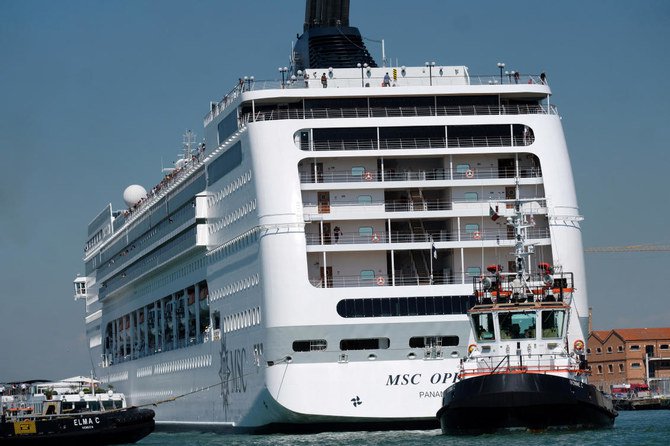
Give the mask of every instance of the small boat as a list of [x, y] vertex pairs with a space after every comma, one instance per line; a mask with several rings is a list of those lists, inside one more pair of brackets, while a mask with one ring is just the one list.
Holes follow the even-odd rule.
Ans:
[[468, 348], [468, 354], [461, 362], [459, 380], [443, 392], [442, 406], [437, 413], [443, 434], [479, 434], [507, 430], [524, 429], [534, 431], [558, 428], [611, 428], [617, 415], [610, 398], [586, 381], [589, 372], [585, 354], [585, 345], [583, 339], [568, 339], [568, 333], [576, 332], [569, 320], [575, 316], [571, 308], [574, 278], [572, 273], [564, 272], [546, 262], [539, 263], [536, 272], [531, 274], [527, 265], [534, 248], [525, 244], [525, 229], [532, 226], [532, 218], [528, 219], [520, 211], [520, 201], [516, 200], [514, 217], [508, 218], [507, 224], [515, 230], [515, 272], [504, 273], [498, 264], [487, 267], [488, 274], [473, 279], [476, 304], [467, 312], [473, 331], [474, 341]]
[[71, 380], [56, 382], [33, 381], [0, 385], [1, 402], [0, 445], [40, 445], [64, 441], [69, 445], [102, 445], [134, 443], [150, 434], [154, 429], [154, 410], [132, 406], [127, 408], [124, 395], [113, 391], [101, 392], [92, 385], [92, 391], [80, 382]]

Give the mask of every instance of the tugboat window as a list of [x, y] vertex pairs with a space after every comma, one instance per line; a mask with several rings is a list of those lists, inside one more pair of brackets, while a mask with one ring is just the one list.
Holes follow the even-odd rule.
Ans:
[[474, 314], [472, 318], [476, 335], [478, 341], [495, 341], [495, 336], [493, 322], [493, 317], [491, 313], [483, 313], [479, 314]]
[[535, 312], [527, 313], [499, 313], [500, 336], [502, 340], [509, 339], [514, 339], [535, 338], [536, 330], [536, 321]]
[[548, 311], [542, 311], [542, 338], [561, 338], [563, 334], [564, 318], [565, 312], [561, 310], [552, 310]]

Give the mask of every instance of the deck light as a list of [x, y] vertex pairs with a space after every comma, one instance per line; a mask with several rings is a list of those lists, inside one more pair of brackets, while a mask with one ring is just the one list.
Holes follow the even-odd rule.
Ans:
[[429, 80], [431, 87], [432, 85], [432, 67], [436, 66], [434, 61], [430, 61], [432, 62], [425, 62], [425, 66], [429, 68]]
[[285, 86], [285, 75], [287, 71], [287, 67], [279, 67], [278, 70], [281, 74], [282, 75], [282, 79], [281, 88], [283, 89]]
[[503, 81], [503, 68], [505, 67], [505, 63], [501, 62], [498, 62], [497, 65], [500, 70], [500, 82], [502, 85]]

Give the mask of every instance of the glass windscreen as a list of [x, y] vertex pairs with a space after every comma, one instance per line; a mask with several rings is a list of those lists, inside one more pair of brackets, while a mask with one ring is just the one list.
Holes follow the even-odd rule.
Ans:
[[518, 312], [516, 313], [499, 313], [500, 336], [502, 340], [509, 339], [521, 339], [536, 338], [536, 316], [535, 312]]

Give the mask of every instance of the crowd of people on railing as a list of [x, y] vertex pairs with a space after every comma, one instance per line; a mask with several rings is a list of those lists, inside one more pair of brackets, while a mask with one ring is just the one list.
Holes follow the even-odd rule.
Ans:
[[184, 164], [171, 170], [163, 179], [148, 192], [146, 196], [142, 198], [123, 213], [124, 217], [127, 218], [137, 211], [143, 208], [145, 204], [165, 190], [179, 179], [181, 178], [184, 172], [188, 171], [190, 167], [201, 161], [204, 157], [206, 146], [204, 142], [199, 145], [196, 153], [192, 154], [190, 159], [185, 159]]

